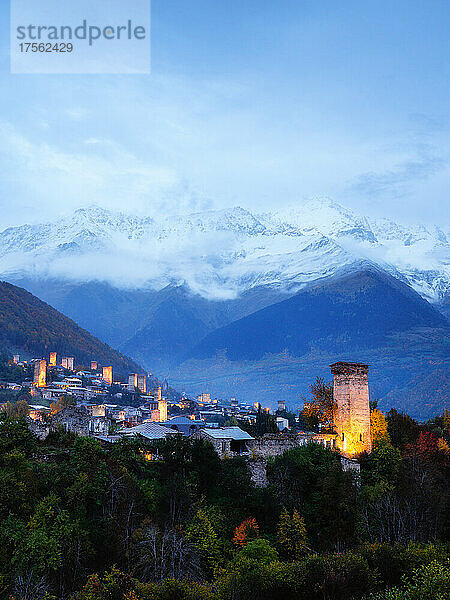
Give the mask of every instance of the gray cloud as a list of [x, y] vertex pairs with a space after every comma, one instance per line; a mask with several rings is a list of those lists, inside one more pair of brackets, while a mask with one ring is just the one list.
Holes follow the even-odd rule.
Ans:
[[367, 171], [358, 176], [349, 186], [349, 190], [354, 193], [362, 194], [371, 198], [375, 198], [379, 197], [397, 199], [407, 197], [411, 192], [411, 186], [418, 181], [422, 181], [437, 173], [449, 163], [443, 156], [439, 155], [436, 148], [421, 144], [416, 148], [416, 157], [399, 163], [391, 168], [384, 171]]

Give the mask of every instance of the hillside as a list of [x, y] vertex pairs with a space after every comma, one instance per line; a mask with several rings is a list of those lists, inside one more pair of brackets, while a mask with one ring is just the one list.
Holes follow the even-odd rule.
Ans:
[[168, 286], [160, 290], [120, 289], [103, 282], [78, 283], [54, 280], [21, 279], [14, 282], [50, 304], [101, 339], [155, 372], [163, 374], [172, 367], [208, 333], [268, 305], [285, 299], [288, 295], [268, 287], [253, 288], [234, 299], [220, 301], [207, 299], [191, 292], [184, 286]]
[[246, 401], [259, 401], [273, 407], [278, 396], [284, 398], [291, 407], [302, 405], [301, 396], [307, 394], [309, 385], [317, 375], [330, 380], [329, 364], [337, 360], [357, 360], [371, 364], [370, 374], [371, 396], [380, 398], [382, 407], [388, 409], [393, 406], [408, 412], [418, 418], [425, 418], [442, 410], [448, 402], [450, 331], [447, 319], [405, 284], [376, 269], [367, 269], [316, 285], [288, 299], [263, 309], [208, 334], [177, 368], [171, 370], [170, 382], [192, 393], [209, 389], [219, 396], [234, 396]]
[[5, 282], [0, 282], [0, 347], [5, 350], [23, 354], [30, 357], [39, 357], [52, 351], [56, 351], [60, 355], [74, 357], [77, 364], [88, 364], [90, 360], [96, 360], [101, 364], [113, 365], [117, 372], [124, 374], [142, 369], [137, 363], [100, 341], [73, 321], [24, 289]]
[[368, 269], [316, 285], [276, 304], [267, 307], [215, 331], [204, 338], [189, 355], [194, 358], [208, 358], [225, 349], [229, 360], [256, 360], [268, 353], [278, 353], [286, 350], [294, 356], [303, 356], [315, 346], [327, 351], [339, 351], [375, 347], [384, 342], [389, 335], [419, 327], [438, 328], [448, 328], [448, 321], [444, 316], [405, 284], [378, 270]]

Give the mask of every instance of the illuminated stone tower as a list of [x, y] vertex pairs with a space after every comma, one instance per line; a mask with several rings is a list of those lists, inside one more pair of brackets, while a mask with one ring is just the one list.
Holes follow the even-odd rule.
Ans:
[[127, 387], [129, 392], [134, 392], [136, 387], [137, 387], [137, 374], [135, 373], [130, 373], [128, 377], [128, 385]]
[[57, 353], [55, 352], [51, 352], [50, 355], [49, 365], [52, 366], [56, 366], [57, 362]]
[[90, 367], [91, 371], [96, 371], [98, 369], [98, 365], [97, 361], [91, 361]]
[[160, 400], [161, 402], [161, 387], [155, 387], [153, 391], [154, 400], [159, 402]]
[[333, 390], [335, 406], [334, 422], [337, 434], [336, 445], [343, 455], [352, 458], [364, 451], [371, 452], [369, 395], [368, 378], [369, 365], [360, 363], [338, 362], [331, 365], [331, 371], [334, 377], [334, 386]]
[[62, 367], [72, 371], [74, 370], [74, 357], [62, 357], [61, 362]]
[[145, 394], [146, 392], [146, 385], [147, 381], [146, 374], [138, 374], [137, 377], [137, 386], [141, 393]]
[[112, 366], [103, 367], [102, 373], [103, 375], [103, 380], [109, 385], [111, 385], [113, 381], [113, 368]]
[[158, 401], [159, 421], [166, 421], [168, 416], [167, 401], [164, 397], [163, 399], [162, 399]]
[[33, 382], [36, 387], [46, 387], [46, 371], [47, 365], [46, 360], [35, 361], [34, 368], [34, 377]]
[[146, 374], [131, 373], [133, 374], [129, 374], [128, 381], [128, 392], [134, 392], [137, 387], [141, 393], [146, 394]]

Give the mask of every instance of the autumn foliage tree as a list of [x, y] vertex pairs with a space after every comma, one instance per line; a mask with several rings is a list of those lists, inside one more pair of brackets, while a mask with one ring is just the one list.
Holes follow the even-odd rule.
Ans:
[[438, 438], [434, 433], [427, 431], [421, 431], [415, 443], [406, 445], [404, 451], [404, 456], [409, 458], [414, 457], [420, 458], [422, 462], [439, 464], [441, 468], [445, 470], [450, 467], [450, 455], [448, 446], [443, 438]]
[[61, 411], [69, 406], [76, 406], [76, 400], [74, 396], [67, 395], [63, 395], [58, 398], [56, 402], [51, 402], [50, 407], [51, 415], [54, 415]]
[[381, 442], [385, 443], [390, 444], [390, 437], [388, 431], [388, 424], [385, 415], [378, 409], [376, 409], [370, 412], [370, 420], [372, 448], [376, 448]]
[[234, 531], [233, 542], [236, 546], [244, 547], [249, 541], [259, 538], [259, 527], [257, 522], [254, 517], [249, 517], [242, 522]]
[[319, 428], [332, 431], [334, 423], [334, 411], [335, 405], [333, 395], [333, 383], [327, 383], [321, 378], [317, 377], [315, 382], [310, 387], [310, 400], [304, 399], [304, 407], [302, 412], [302, 416], [308, 428], [312, 429]]

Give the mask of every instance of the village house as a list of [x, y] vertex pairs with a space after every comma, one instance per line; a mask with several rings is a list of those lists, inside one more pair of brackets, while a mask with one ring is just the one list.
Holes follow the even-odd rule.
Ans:
[[163, 420], [160, 424], [170, 428], [181, 433], [185, 436], [190, 436], [202, 427], [205, 427], [205, 421], [200, 419], [196, 420], [192, 419], [182, 416], [176, 416], [164, 421]]
[[155, 422], [146, 422], [134, 427], [121, 429], [118, 433], [119, 435], [127, 437], [139, 436], [147, 440], [158, 440], [165, 439], [174, 435], [179, 435], [179, 432]]
[[47, 416], [50, 412], [50, 408], [46, 406], [38, 405], [29, 405], [29, 418], [33, 420], [34, 421], [43, 421], [46, 415]]
[[215, 429], [203, 428], [200, 429], [192, 436], [197, 438], [204, 439], [210, 442], [221, 458], [248, 454], [250, 450], [249, 444], [255, 439], [237, 426], [230, 427], [214, 428]]
[[99, 434], [107, 435], [111, 422], [109, 418], [105, 417], [91, 417], [83, 407], [68, 406], [52, 417], [52, 427], [61, 426], [67, 432], [72, 432], [82, 436], [91, 436]]

